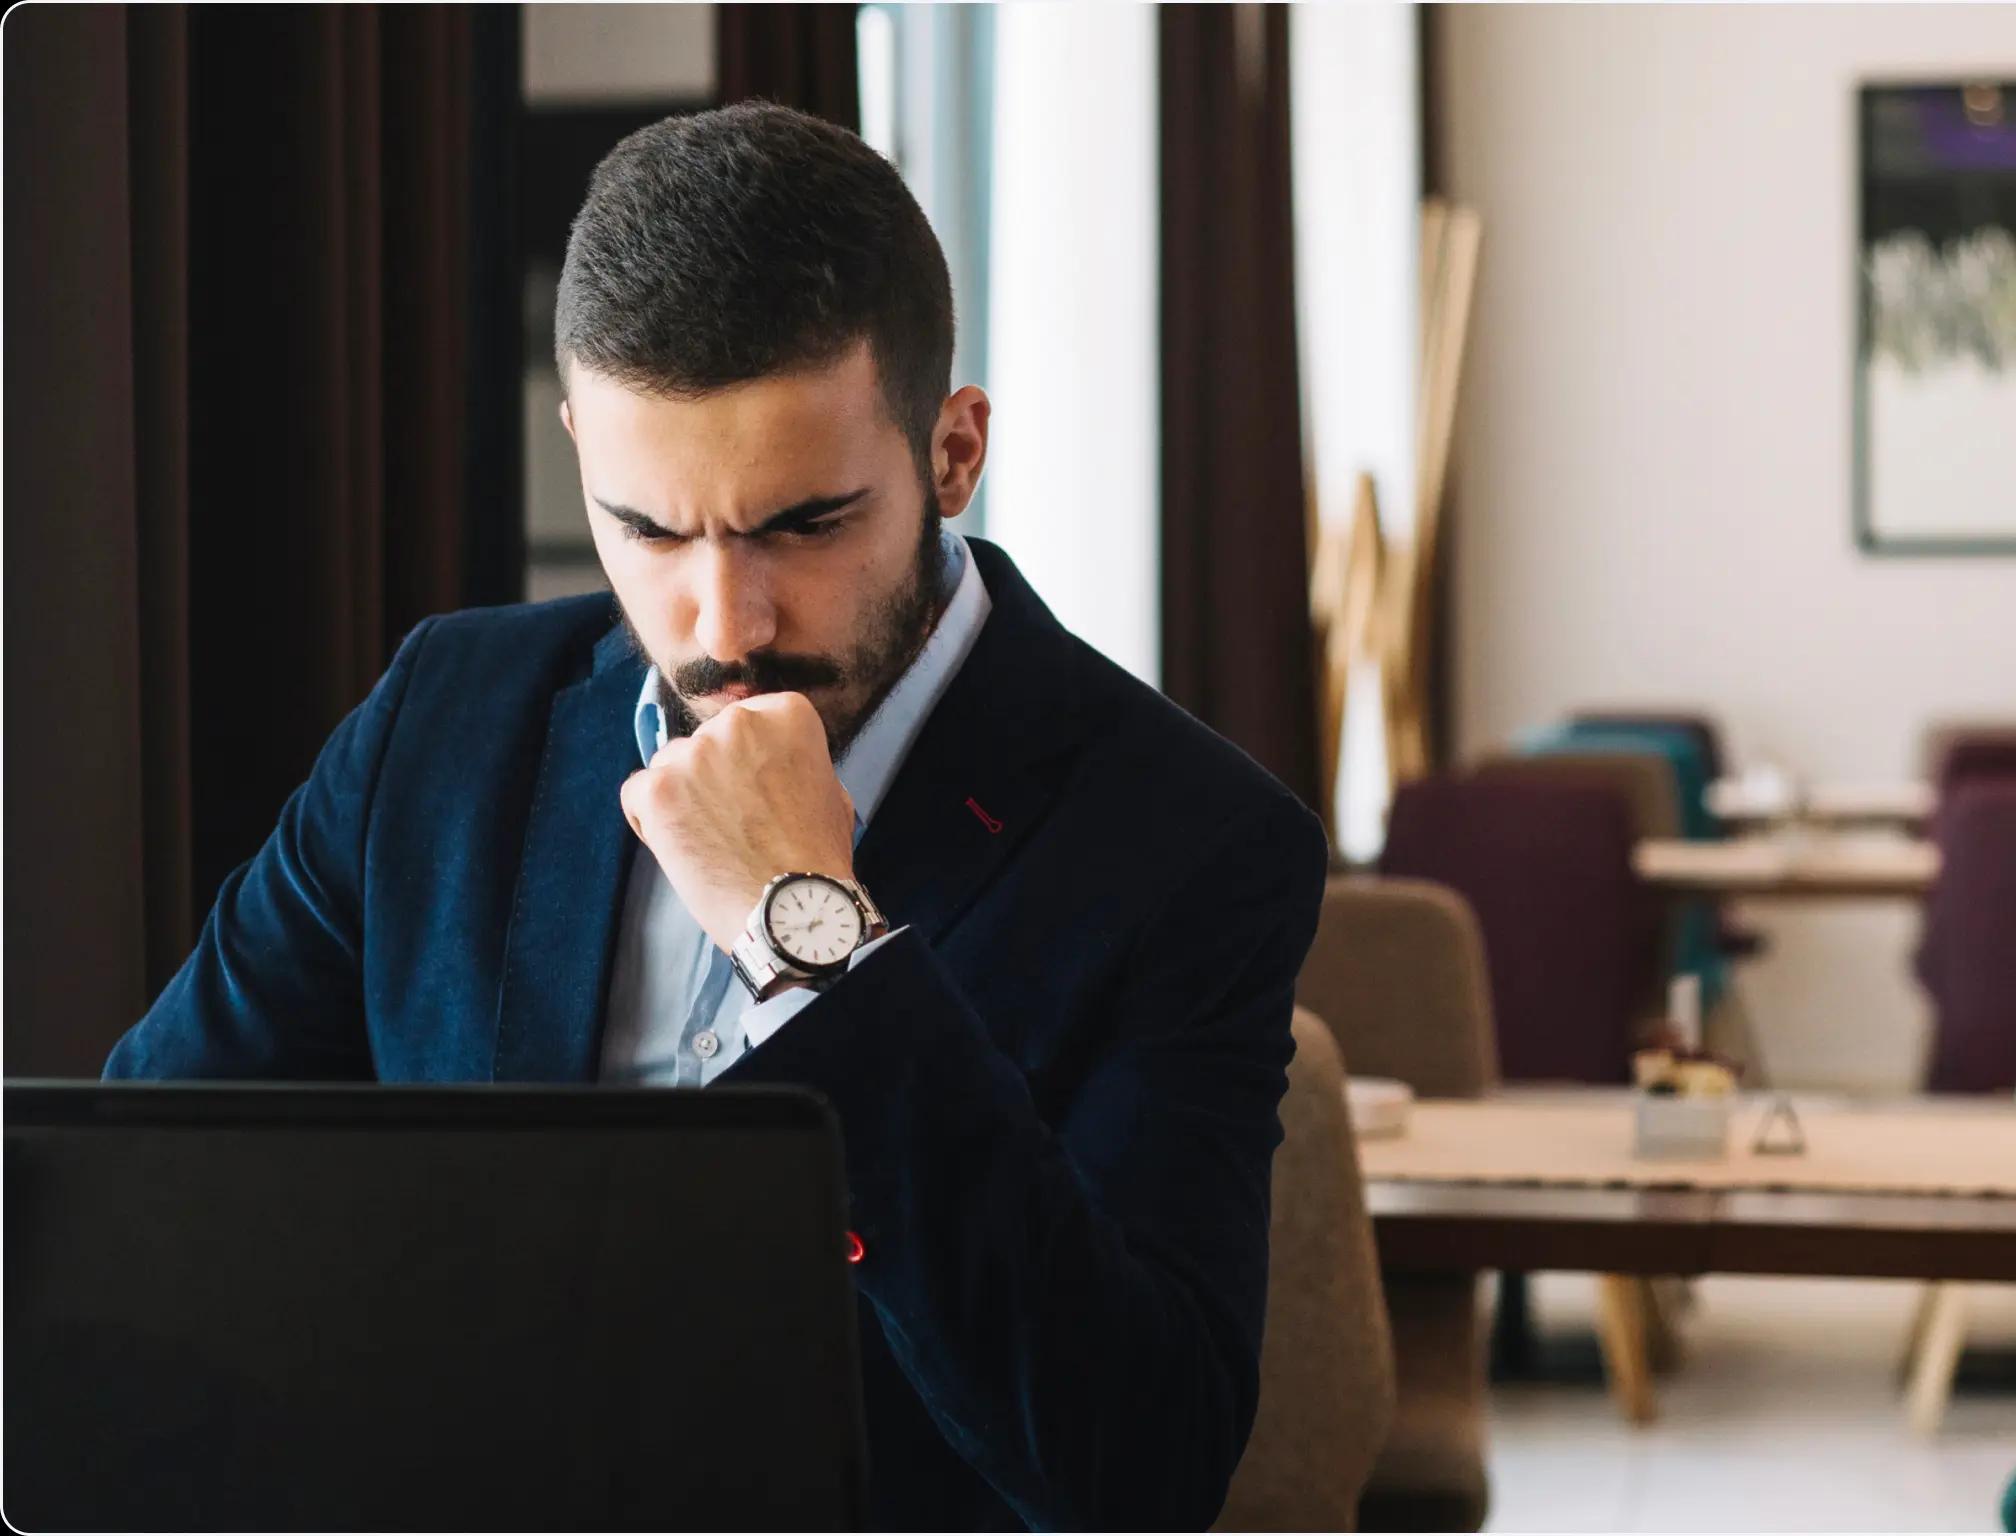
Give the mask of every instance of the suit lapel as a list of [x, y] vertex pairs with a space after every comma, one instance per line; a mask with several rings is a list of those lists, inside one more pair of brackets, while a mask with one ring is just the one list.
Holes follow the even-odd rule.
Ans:
[[526, 837], [506, 947], [499, 1006], [494, 1076], [499, 1081], [588, 1081], [596, 1074], [618, 912], [636, 841], [621, 812], [618, 795], [625, 777], [640, 766], [632, 726], [633, 708], [644, 675], [617, 629], [597, 646], [595, 672], [555, 695]]
[[857, 874], [893, 925], [912, 924], [934, 942], [951, 927], [1047, 811], [1058, 790], [1066, 757], [1084, 735], [1071, 641], [1000, 549], [974, 538], [968, 542], [989, 593], [992, 609], [963, 665], [920, 732], [857, 851]]

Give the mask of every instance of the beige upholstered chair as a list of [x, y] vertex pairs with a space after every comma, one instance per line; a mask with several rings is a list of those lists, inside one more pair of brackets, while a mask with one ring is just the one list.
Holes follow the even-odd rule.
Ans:
[[1360, 1493], [1392, 1419], [1394, 1392], [1393, 1367], [1376, 1261], [1336, 1045], [1323, 1022], [1297, 1008], [1293, 1023], [1296, 1051], [1280, 1112], [1285, 1137], [1273, 1165], [1269, 1284], [1257, 1420], [1215, 1528], [1222, 1530], [1356, 1530]]
[[[1474, 917], [1460, 897], [1443, 887], [1418, 881], [1339, 878], [1329, 884], [1317, 934], [1298, 985], [1298, 1002], [1326, 1019], [1355, 1073], [1403, 1080], [1426, 1097], [1477, 1097], [1496, 1082], [1495, 1047], [1482, 940]], [[1397, 1395], [1393, 1426], [1360, 1502], [1361, 1522], [1367, 1530], [1477, 1530], [1489, 1507], [1484, 1453], [1484, 1381], [1475, 1274], [1434, 1275], [1388, 1272], [1383, 1280], [1395, 1356]]]

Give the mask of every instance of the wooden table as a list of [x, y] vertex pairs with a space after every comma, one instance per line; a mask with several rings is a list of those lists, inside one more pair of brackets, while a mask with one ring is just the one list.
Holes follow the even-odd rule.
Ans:
[[1642, 839], [1634, 849], [1634, 865], [1639, 875], [1657, 888], [1675, 893], [1747, 898], [1921, 898], [1930, 890], [1940, 866], [1937, 846], [1924, 839], [1815, 834], [1785, 837], [1747, 837], [1709, 842], [1672, 839]]
[[1761, 794], [1741, 780], [1724, 778], [1708, 786], [1707, 807], [1718, 819], [1755, 824], [1805, 823], [1828, 826], [1891, 826], [1916, 829], [1929, 819], [1936, 803], [1935, 786], [1923, 780], [1860, 783], [1821, 781], [1785, 792]]
[[2000, 1096], [1910, 1096], [1876, 1102], [1824, 1095], [1791, 1095], [1806, 1151], [1788, 1156], [1761, 1154], [1749, 1144], [1782, 1113], [1785, 1096], [1747, 1093], [1733, 1102], [1728, 1157], [1702, 1162], [1650, 1162], [1631, 1156], [1633, 1094], [1619, 1087], [1508, 1087], [1483, 1100], [1421, 1100], [1401, 1138], [1363, 1140], [1359, 1148], [1383, 1262], [1408, 1269], [1570, 1269], [1651, 1275], [1719, 1272], [2016, 1281], [2016, 1102]]
[[[1624, 1125], [1596, 1140], [1561, 1129], [1548, 1141], [1538, 1116], [1518, 1105], [1566, 1101], [1593, 1125], [1630, 1102], [1619, 1090], [1505, 1091], [1491, 1103], [1433, 1106], [1436, 1118], [1423, 1121], [1421, 1144], [1366, 1142], [1367, 1199], [1382, 1267], [1392, 1272], [1587, 1271], [1598, 1275], [1598, 1331], [1613, 1392], [1628, 1421], [1646, 1423], [1657, 1413], [1649, 1363], [1653, 1340], [1664, 1332], [1652, 1279], [1718, 1273], [1951, 1281], [2016, 1282], [2016, 1197], [2005, 1193], [1879, 1193], [1859, 1189], [1703, 1188], [1701, 1184], [1799, 1183], [1799, 1165], [1759, 1178], [1756, 1154], [1674, 1175], [1690, 1187], [1624, 1187], [1622, 1181], [1661, 1176], [1658, 1164], [1619, 1168]], [[1853, 1116], [1834, 1116], [1817, 1139], [1807, 1182], [1881, 1182], [1918, 1189], [2007, 1189], [2008, 1106], [1920, 1099], [1887, 1107], [1858, 1133]], [[1911, 1381], [1912, 1421], [1922, 1429], [1937, 1423], [1958, 1349], [1959, 1312], [1938, 1305], [1963, 1293], [1928, 1291], [1930, 1330], [1950, 1333], [1941, 1349], [1921, 1353]], [[1455, 1181], [1451, 1176], [1486, 1160], [1515, 1174], [1575, 1161], [1574, 1175], [1610, 1183]], [[1937, 1145], [1896, 1139], [1914, 1129], [1897, 1112], [1958, 1125], [1965, 1116], [1985, 1116]], [[1915, 1178], [1898, 1176], [1900, 1167], [1966, 1162], [1965, 1171], [1920, 1167]]]

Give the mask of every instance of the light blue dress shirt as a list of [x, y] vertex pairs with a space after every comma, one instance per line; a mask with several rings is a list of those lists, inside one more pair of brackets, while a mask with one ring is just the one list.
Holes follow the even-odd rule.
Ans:
[[[768, 1039], [816, 995], [797, 987], [757, 1005], [734, 975], [730, 961], [688, 912], [647, 847], [635, 850], [620, 921], [599, 1073], [603, 1082], [703, 1087], [739, 1055]], [[941, 536], [940, 595], [950, 598], [925, 645], [834, 766], [856, 809], [854, 840], [858, 843], [919, 732], [966, 658], [992, 606], [964, 539], [945, 528]], [[640, 757], [647, 765], [668, 732], [660, 673], [652, 667], [636, 704], [634, 718]], [[852, 963], [859, 963], [880, 939], [856, 951]]]

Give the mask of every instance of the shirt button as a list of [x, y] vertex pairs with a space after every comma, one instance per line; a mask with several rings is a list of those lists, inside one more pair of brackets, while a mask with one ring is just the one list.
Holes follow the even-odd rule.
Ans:
[[716, 1034], [710, 1030], [703, 1030], [694, 1037], [693, 1046], [696, 1053], [702, 1060], [708, 1060], [714, 1057], [719, 1049], [720, 1042]]

